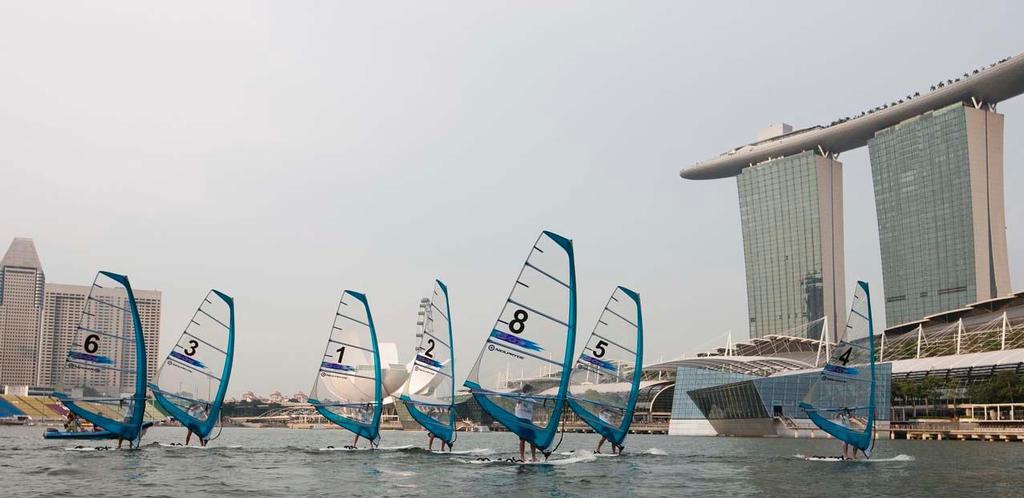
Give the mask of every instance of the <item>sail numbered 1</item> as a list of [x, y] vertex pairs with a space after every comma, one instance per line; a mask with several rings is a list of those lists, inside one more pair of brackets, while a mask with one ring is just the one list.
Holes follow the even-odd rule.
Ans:
[[363, 293], [347, 290], [343, 294], [338, 306], [327, 343], [308, 402], [326, 419], [376, 444], [379, 440], [379, 428], [382, 406], [381, 368], [377, 339], [373, 320], [367, 298]]
[[846, 326], [821, 374], [813, 383], [800, 406], [817, 426], [834, 437], [863, 451], [867, 458], [871, 456], [874, 440], [876, 377], [873, 325], [869, 288], [866, 282], [858, 281], [849, 317]]
[[448, 444], [454, 442], [455, 431], [454, 424], [455, 420], [454, 403], [455, 395], [453, 378], [454, 374], [453, 337], [447, 286], [441, 280], [436, 280], [429, 306], [425, 311], [418, 345], [410, 373], [400, 397], [413, 419], [428, 431]]
[[475, 399], [486, 412], [511, 431], [543, 451], [551, 445], [564, 407], [574, 353], [576, 329], [576, 282], [572, 241], [550, 231], [544, 231], [534, 243], [492, 328], [487, 334], [484, 345], [464, 385], [470, 389]]
[[614, 445], [621, 447], [631, 424], [639, 390], [642, 373], [643, 349], [643, 326], [640, 296], [632, 290], [619, 286], [613, 291], [572, 371], [570, 381], [568, 402], [573, 411], [592, 428]]
[[234, 352], [235, 318], [234, 301], [232, 297], [214, 289], [209, 291], [160, 367], [155, 383], [149, 386], [159, 406], [203, 440], [207, 440], [219, 420], [221, 408], [226, 394], [232, 369]]
[[142, 433], [147, 381], [145, 340], [135, 296], [128, 278], [123, 275], [100, 270], [95, 278], [85, 302], [77, 329], [72, 340], [54, 397], [77, 416], [100, 429], [99, 433], [75, 432], [60, 433], [53, 431], [43, 434], [46, 438], [90, 439], [105, 438], [126, 440], [137, 447]]

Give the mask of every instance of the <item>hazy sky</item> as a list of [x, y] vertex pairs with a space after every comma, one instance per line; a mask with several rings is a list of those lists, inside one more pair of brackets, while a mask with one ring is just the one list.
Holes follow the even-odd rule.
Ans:
[[[678, 178], [678, 169], [751, 141], [759, 128], [781, 120], [801, 128], [858, 113], [1024, 50], [1022, 2], [703, 2], [477, 2], [442, 3], [242, 2], [4, 2], [0, 14], [0, 245], [17, 236], [34, 237], [50, 282], [88, 284], [98, 268], [127, 273], [135, 287], [163, 290], [161, 355], [165, 355], [210, 286], [232, 293], [237, 300], [238, 346], [231, 393], [309, 390], [343, 288], [367, 292], [382, 341], [398, 342], [403, 361], [411, 358], [418, 298], [430, 294], [435, 276], [450, 285], [459, 384], [469, 370], [538, 231], [549, 228], [575, 240], [582, 337], [587, 335], [615, 284], [625, 284], [643, 295], [649, 362], [722, 344], [730, 328], [737, 339], [747, 337], [743, 262], [735, 180], [691, 182]], [[884, 302], [867, 148], [844, 154], [846, 278], [872, 281], [876, 304]], [[1024, 98], [998, 107], [1007, 117], [1005, 133], [1008, 239], [1014, 288], [1024, 285], [1024, 200], [1014, 192], [1024, 183]]]

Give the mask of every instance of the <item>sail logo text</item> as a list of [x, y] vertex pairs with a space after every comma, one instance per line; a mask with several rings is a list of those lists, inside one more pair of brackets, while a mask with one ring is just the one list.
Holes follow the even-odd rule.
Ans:
[[496, 351], [516, 358], [521, 360], [524, 359], [524, 356], [518, 354], [500, 347], [498, 347], [493, 344], [488, 344], [488, 350], [492, 351]]

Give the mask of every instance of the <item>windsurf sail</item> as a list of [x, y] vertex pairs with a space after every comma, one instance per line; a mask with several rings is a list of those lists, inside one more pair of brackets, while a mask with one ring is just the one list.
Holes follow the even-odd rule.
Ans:
[[868, 283], [858, 282], [847, 324], [819, 377], [814, 381], [800, 406], [817, 426], [834, 437], [861, 450], [870, 458], [874, 440], [873, 433], [875, 417], [875, 399], [876, 381], [872, 315]]
[[200, 438], [206, 440], [218, 422], [221, 408], [227, 390], [232, 368], [234, 352], [235, 318], [233, 298], [217, 290], [210, 290], [157, 372], [156, 383], [149, 386], [159, 406]]
[[453, 378], [454, 374], [453, 339], [447, 286], [441, 280], [436, 280], [429, 306], [425, 311], [415, 358], [408, 378], [400, 396], [413, 419], [428, 431], [449, 444], [453, 442], [455, 417], [454, 404], [455, 395]]
[[[127, 276], [101, 270], [95, 278], [85, 302], [78, 326], [72, 339], [59, 383], [53, 395], [74, 414], [106, 432], [111, 439], [124, 439], [137, 446], [142, 432], [147, 380], [145, 340], [134, 293]], [[80, 433], [66, 433], [71, 438]]]
[[551, 445], [563, 410], [574, 353], [576, 326], [576, 282], [572, 241], [550, 231], [543, 231], [535, 242], [491, 331], [465, 383], [483, 409], [505, 427], [543, 451]]
[[371, 441], [375, 446], [379, 440], [379, 428], [382, 406], [381, 368], [378, 346], [374, 325], [366, 295], [346, 289], [339, 303], [329, 337], [308, 402], [329, 421]]
[[639, 390], [642, 371], [643, 347], [643, 326], [640, 296], [632, 290], [619, 286], [612, 293], [572, 371], [570, 378], [568, 402], [572, 410], [585, 422], [614, 445], [621, 447], [631, 424]]

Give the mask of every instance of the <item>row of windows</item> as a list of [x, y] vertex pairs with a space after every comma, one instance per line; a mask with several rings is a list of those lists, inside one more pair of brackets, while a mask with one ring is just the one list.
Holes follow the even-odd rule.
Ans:
[[[885, 294], [902, 298], [887, 300], [886, 315], [889, 323], [902, 323], [946, 309], [955, 308], [976, 300], [974, 266], [974, 244], [966, 118], [964, 107], [957, 104], [879, 132], [869, 143], [883, 267]], [[936, 289], [962, 288], [964, 292], [937, 294]]]

